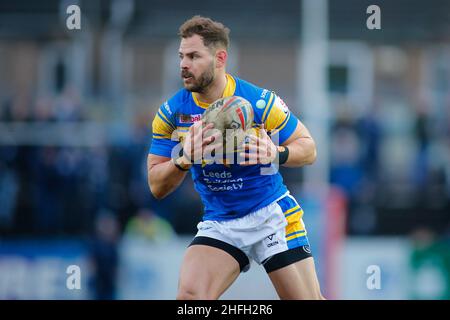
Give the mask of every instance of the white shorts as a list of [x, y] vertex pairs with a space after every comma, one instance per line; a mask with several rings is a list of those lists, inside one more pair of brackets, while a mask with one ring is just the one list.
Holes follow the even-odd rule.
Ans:
[[198, 231], [191, 245], [208, 245], [225, 250], [237, 260], [243, 273], [251, 267], [249, 258], [264, 266], [267, 272], [271, 272], [290, 264], [311, 256], [311, 252], [302, 217], [304, 212], [293, 196], [288, 193], [269, 205], [240, 218], [224, 221], [215, 221], [209, 220], [200, 222], [197, 227]]

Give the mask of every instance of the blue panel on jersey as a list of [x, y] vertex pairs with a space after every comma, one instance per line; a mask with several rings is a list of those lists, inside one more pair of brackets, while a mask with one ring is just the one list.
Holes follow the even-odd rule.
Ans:
[[[241, 166], [237, 164], [226, 166], [222, 164], [211, 164], [206, 166], [195, 165], [191, 168], [191, 172], [195, 188], [199, 193], [204, 205], [204, 213], [203, 220], [227, 220], [241, 217], [268, 205], [287, 192], [282, 177], [278, 171], [273, 170], [271, 174], [265, 174], [264, 169], [267, 170], [269, 166], [256, 165], [250, 166]], [[168, 107], [161, 112], [176, 126], [190, 126], [189, 119], [196, 119], [206, 110], [196, 105], [190, 92], [183, 89], [168, 101]], [[274, 97], [269, 105], [270, 96], [275, 96], [271, 91], [263, 89], [243, 80], [235, 78], [236, 83], [235, 96], [240, 96], [246, 99], [252, 104], [255, 116], [254, 120], [255, 124], [261, 124], [262, 116], [266, 106], [273, 104]], [[177, 142], [164, 139], [153, 139], [150, 153], [170, 157], [171, 151]], [[295, 129], [297, 123], [295, 117], [292, 115], [279, 134], [282, 141], [286, 140]], [[180, 120], [179, 115], [183, 115], [183, 121]], [[260, 108], [256, 107], [258, 100]]]
[[150, 148], [149, 153], [170, 158], [172, 149], [176, 146], [179, 142], [166, 139], [152, 139], [151, 147]]

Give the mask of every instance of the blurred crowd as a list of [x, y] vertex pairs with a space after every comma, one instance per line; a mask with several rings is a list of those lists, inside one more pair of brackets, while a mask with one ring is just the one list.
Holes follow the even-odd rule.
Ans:
[[[3, 1], [0, 23], [0, 245], [4, 239], [42, 239], [71, 238], [87, 242], [95, 275], [93, 284], [96, 299], [115, 299], [120, 242], [128, 236], [151, 242], [166, 241], [177, 235], [193, 235], [202, 214], [202, 206], [189, 174], [183, 184], [164, 200], [156, 201], [150, 194], [147, 179], [147, 155], [151, 140], [151, 122], [161, 102], [179, 87], [176, 29], [188, 16], [200, 13], [223, 19], [232, 31], [229, 71], [253, 83], [275, 90], [302, 119], [304, 109], [315, 105], [300, 106], [297, 83], [302, 72], [298, 52], [299, 33], [304, 27], [302, 1], [266, 1], [256, 11], [252, 3], [231, 1], [232, 5], [206, 6], [204, 2], [188, 3], [178, 0], [169, 6], [163, 1], [81, 1], [83, 16], [81, 30], [66, 30], [65, 1]], [[367, 3], [359, 0], [348, 0], [346, 7], [336, 1], [328, 1], [329, 31], [328, 79], [326, 97], [330, 112], [323, 116], [330, 120], [324, 145], [328, 145], [329, 182], [345, 197], [345, 214], [334, 219], [345, 219], [346, 236], [410, 236], [413, 249], [410, 259], [416, 278], [412, 281], [417, 290], [416, 298], [431, 297], [450, 299], [450, 59], [450, 40], [448, 36], [448, 1], [408, 1], [408, 11], [402, 2], [380, 1], [383, 12], [383, 30], [368, 30], [365, 23]], [[303, 189], [303, 169], [281, 168], [285, 182], [299, 200], [308, 199], [308, 190]], [[306, 225], [318, 215], [329, 217], [333, 215], [313, 211], [305, 212]], [[325, 225], [340, 225], [340, 220], [310, 226], [329, 231]], [[258, 23], [267, 12], [271, 12], [269, 23]], [[238, 4], [246, 18], [242, 19], [233, 9]], [[100, 130], [75, 131], [73, 124], [80, 124], [79, 130], [95, 127]], [[37, 129], [48, 134], [32, 136]]]
[[[90, 234], [94, 229], [94, 218], [103, 210], [110, 210], [118, 220], [122, 232], [126, 224], [143, 210], [151, 210], [167, 221], [178, 234], [194, 234], [196, 224], [201, 217], [202, 207], [189, 177], [183, 185], [165, 200], [157, 201], [150, 194], [147, 183], [146, 160], [150, 139], [150, 122], [155, 111], [151, 107], [146, 115], [134, 117], [119, 143], [109, 140], [102, 144], [91, 146], [70, 146], [48, 145], [44, 141], [29, 145], [4, 143], [0, 147], [0, 229], [3, 235], [30, 235], [53, 236]], [[449, 206], [450, 192], [449, 169], [445, 157], [449, 155], [450, 137], [450, 121], [441, 126], [434, 126], [437, 117], [450, 118], [446, 115], [429, 114], [421, 107], [412, 117], [412, 156], [406, 164], [407, 170], [397, 171], [390, 168], [390, 150], [383, 147], [388, 142], [386, 119], [382, 114], [380, 107], [375, 105], [370, 111], [360, 117], [355, 117], [344, 108], [338, 112], [330, 129], [330, 182], [344, 191], [348, 200], [348, 230], [349, 234], [408, 233], [418, 227], [427, 226], [440, 232], [449, 229]], [[73, 88], [68, 87], [53, 99], [47, 98], [34, 99], [24, 94], [10, 97], [1, 102], [0, 116], [2, 124], [15, 123], [64, 123], [82, 122], [88, 118], [87, 107]], [[403, 220], [388, 228], [396, 216]], [[287, 183], [299, 183], [295, 181], [287, 179]], [[401, 144], [393, 147], [403, 148]], [[398, 215], [403, 209], [404, 215]]]
[[[450, 104], [447, 114], [434, 114], [419, 108], [405, 117], [403, 121], [411, 124], [406, 135], [397, 141], [389, 128], [389, 115], [383, 114], [381, 106], [374, 105], [370, 111], [360, 117], [353, 117], [345, 112], [338, 114], [331, 129], [331, 157], [330, 182], [344, 190], [348, 200], [348, 233], [357, 235], [386, 234], [392, 235], [407, 234], [418, 228], [427, 227], [439, 233], [450, 233], [450, 169], [448, 162], [450, 155]], [[399, 153], [404, 153], [400, 166], [396, 159]], [[409, 110], [414, 111], [412, 107], [408, 105]]]
[[[188, 182], [174, 193], [178, 201], [166, 200], [155, 202], [147, 186], [146, 161], [149, 144], [151, 111], [146, 118], [136, 117], [126, 135], [120, 138], [120, 144], [110, 141], [103, 144], [91, 146], [70, 146], [48, 145], [43, 141], [30, 145], [1, 144], [0, 149], [0, 228], [2, 236], [41, 236], [45, 237], [83, 235], [89, 235], [95, 231], [95, 219], [103, 210], [108, 210], [118, 222], [120, 232], [124, 232], [128, 223], [137, 224], [131, 220], [147, 210], [168, 221], [177, 233], [192, 233], [201, 214], [201, 208], [197, 196]], [[83, 122], [86, 118], [86, 107], [72, 88], [64, 91], [54, 99], [33, 99], [25, 95], [10, 98], [1, 102], [0, 115], [1, 123], [5, 125], [19, 122], [34, 123], [56, 123]], [[136, 225], [130, 229], [140, 229]]]

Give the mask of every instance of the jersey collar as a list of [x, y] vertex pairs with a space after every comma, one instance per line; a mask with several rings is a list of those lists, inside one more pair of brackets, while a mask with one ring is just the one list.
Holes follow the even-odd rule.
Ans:
[[[236, 87], [236, 82], [234, 78], [229, 74], [226, 74], [227, 79], [227, 83], [224, 91], [221, 98], [225, 97], [229, 97], [234, 95]], [[196, 105], [202, 108], [206, 109], [211, 104], [199, 101], [195, 93], [191, 93], [194, 101]]]

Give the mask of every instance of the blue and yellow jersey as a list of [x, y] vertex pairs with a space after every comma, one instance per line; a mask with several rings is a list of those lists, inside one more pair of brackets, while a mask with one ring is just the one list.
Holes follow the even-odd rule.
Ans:
[[[278, 170], [272, 170], [272, 174], [261, 174], [263, 167], [270, 169], [271, 165], [263, 165], [241, 166], [237, 163], [228, 165], [213, 163], [205, 165], [196, 164], [191, 168], [191, 172], [195, 188], [199, 193], [204, 205], [204, 213], [203, 220], [226, 220], [241, 217], [268, 205], [286, 193], [287, 189]], [[203, 113], [209, 105], [198, 100], [196, 95], [183, 88], [160, 107], [152, 123], [153, 137], [149, 153], [166, 157], [171, 157], [173, 148], [181, 141], [193, 123], [200, 120]], [[254, 127], [264, 124], [265, 129], [282, 145], [292, 134], [297, 126], [298, 120], [289, 110], [281, 99], [274, 92], [260, 88], [250, 83], [227, 74], [227, 85], [222, 97], [235, 96], [240, 96], [246, 99], [252, 104], [254, 111]]]

